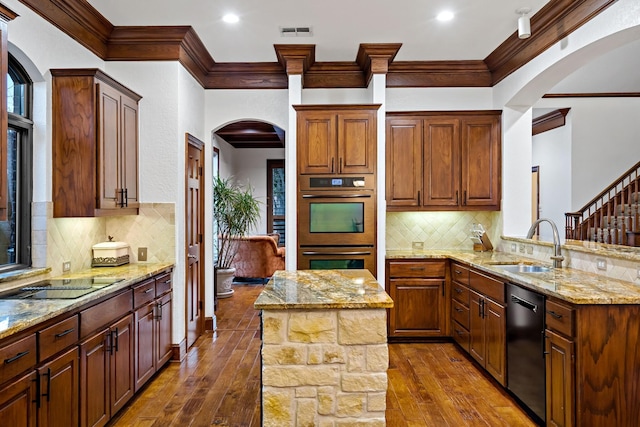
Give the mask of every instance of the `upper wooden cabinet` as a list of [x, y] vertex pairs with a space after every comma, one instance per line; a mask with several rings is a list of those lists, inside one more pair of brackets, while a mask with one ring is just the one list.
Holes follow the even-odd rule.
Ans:
[[297, 139], [298, 173], [303, 174], [371, 174], [375, 172], [377, 131], [376, 118], [379, 105], [298, 105], [294, 107], [298, 113], [297, 124]]
[[476, 112], [418, 113], [393, 113], [388, 115], [386, 122], [386, 148], [387, 152], [386, 179], [387, 208], [391, 211], [414, 210], [499, 210], [501, 195], [501, 136], [499, 111]]
[[53, 87], [52, 103], [53, 125], [53, 187], [54, 217], [87, 217], [112, 215], [137, 214], [139, 205], [138, 182], [138, 101], [142, 98], [97, 69], [52, 69]]

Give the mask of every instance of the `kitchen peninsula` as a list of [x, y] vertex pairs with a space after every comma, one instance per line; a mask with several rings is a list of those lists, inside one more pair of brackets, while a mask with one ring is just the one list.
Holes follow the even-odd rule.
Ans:
[[393, 302], [368, 270], [302, 270], [276, 272], [253, 306], [262, 311], [262, 401], [264, 426], [324, 425], [343, 426], [365, 421], [370, 426], [385, 426], [388, 356], [386, 320], [386, 309], [393, 307]]

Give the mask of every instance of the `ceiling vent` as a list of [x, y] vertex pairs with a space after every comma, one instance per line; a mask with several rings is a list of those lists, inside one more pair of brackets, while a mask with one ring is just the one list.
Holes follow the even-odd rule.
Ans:
[[280, 33], [282, 37], [309, 37], [313, 36], [313, 32], [311, 27], [280, 27]]

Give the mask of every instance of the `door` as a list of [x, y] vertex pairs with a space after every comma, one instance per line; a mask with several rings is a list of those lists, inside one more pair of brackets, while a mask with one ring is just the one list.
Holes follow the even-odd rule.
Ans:
[[574, 343], [546, 329], [545, 351], [546, 355], [546, 421], [548, 426], [561, 427], [572, 427], [574, 424], [574, 377]]
[[360, 174], [375, 173], [376, 160], [375, 156], [376, 150], [376, 112], [345, 112], [338, 115], [337, 168], [337, 172], [341, 174]]
[[278, 233], [280, 236], [278, 246], [285, 246], [285, 227], [286, 223], [285, 218], [285, 164], [283, 159], [268, 159], [267, 164], [267, 233]]
[[104, 426], [110, 418], [109, 407], [109, 368], [110, 358], [109, 353], [110, 331], [106, 329], [91, 337], [80, 345], [80, 373], [81, 377], [80, 414], [80, 427]]
[[111, 416], [121, 409], [129, 400], [134, 395], [134, 356], [133, 314], [129, 314], [111, 326], [110, 364], [110, 391], [111, 395], [110, 400], [111, 404], [110, 409]]
[[458, 207], [462, 196], [459, 192], [460, 184], [460, 123], [458, 119], [442, 117], [424, 120], [423, 149], [424, 176], [423, 183], [423, 205], [433, 207]]
[[470, 291], [470, 311], [469, 334], [469, 351], [473, 358], [477, 360], [482, 367], [485, 367], [485, 356], [486, 352], [485, 347], [485, 324], [483, 311], [484, 307], [484, 297], [476, 292], [474, 291]]
[[336, 134], [337, 130], [336, 122], [337, 118], [335, 112], [323, 112], [312, 111], [308, 112], [298, 112], [297, 127], [298, 149], [298, 169], [300, 174], [328, 174], [337, 172]]
[[105, 84], [97, 84], [97, 94], [99, 102], [98, 117], [98, 144], [99, 174], [98, 178], [99, 192], [98, 207], [102, 209], [113, 209], [119, 207], [121, 202], [121, 191], [123, 191], [121, 180], [118, 174], [120, 165], [120, 130], [121, 112], [120, 99], [121, 93], [115, 89]]
[[154, 318], [156, 306], [156, 302], [151, 302], [135, 310], [135, 348], [137, 353], [135, 370], [135, 389], [137, 392], [155, 372], [156, 368], [155, 361], [156, 357], [154, 353], [156, 322]]
[[440, 280], [418, 279], [390, 279], [390, 295], [394, 302], [394, 306], [390, 311], [390, 336], [446, 336], [444, 329], [444, 303], [445, 299], [444, 290], [444, 282]]
[[157, 324], [156, 329], [156, 345], [157, 347], [155, 353], [157, 358], [155, 362], [156, 369], [158, 369], [172, 357], [171, 326], [172, 312], [172, 292], [169, 292], [156, 301], [156, 320]]
[[121, 96], [121, 115], [122, 121], [121, 136], [122, 140], [121, 145], [121, 172], [122, 186], [125, 190], [124, 199], [127, 208], [139, 208], [138, 180], [138, 103], [129, 97]]
[[506, 385], [506, 330], [505, 307], [496, 303], [489, 299], [485, 299], [484, 310], [485, 322], [486, 356], [486, 369], [502, 386]]
[[21, 427], [35, 427], [37, 419], [36, 412], [37, 408], [36, 403], [36, 395], [38, 391], [36, 387], [36, 375], [34, 370], [31, 373], [0, 389], [0, 418], [2, 425]]
[[79, 349], [75, 345], [73, 348], [37, 370], [40, 376], [40, 405], [38, 427], [57, 427], [78, 426], [79, 376]]
[[388, 207], [399, 206], [404, 207], [411, 206], [416, 207], [421, 205], [422, 177], [422, 119], [388, 118], [386, 125], [386, 201]]
[[187, 134], [186, 139], [187, 150], [186, 157], [186, 201], [185, 205], [186, 231], [186, 281], [186, 313], [187, 349], [191, 346], [201, 334], [204, 328], [203, 304], [204, 296], [204, 275], [202, 259], [203, 241], [204, 199], [204, 183], [203, 179], [204, 157], [204, 143], [191, 135]]
[[462, 118], [462, 159], [461, 163], [462, 179], [462, 196], [461, 205], [471, 207], [498, 208], [500, 203], [500, 188], [501, 184], [500, 163], [500, 151], [501, 147], [500, 136], [500, 125], [499, 118], [494, 116], [484, 117]]

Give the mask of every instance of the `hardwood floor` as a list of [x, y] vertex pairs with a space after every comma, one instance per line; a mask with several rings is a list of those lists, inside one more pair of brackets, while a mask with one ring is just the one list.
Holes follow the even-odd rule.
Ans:
[[[230, 298], [220, 300], [217, 315], [218, 329], [216, 335], [210, 331], [199, 338], [189, 351], [183, 363], [170, 363], [110, 422], [108, 426], [210, 426], [253, 427], [260, 426], [260, 356], [259, 313], [253, 309], [253, 303], [262, 289], [262, 285], [234, 285], [235, 295]], [[387, 395], [387, 427], [426, 426], [432, 427], [447, 426], [536, 426], [504, 391], [495, 386], [453, 343], [430, 343], [426, 344], [390, 344], [389, 389]]]

